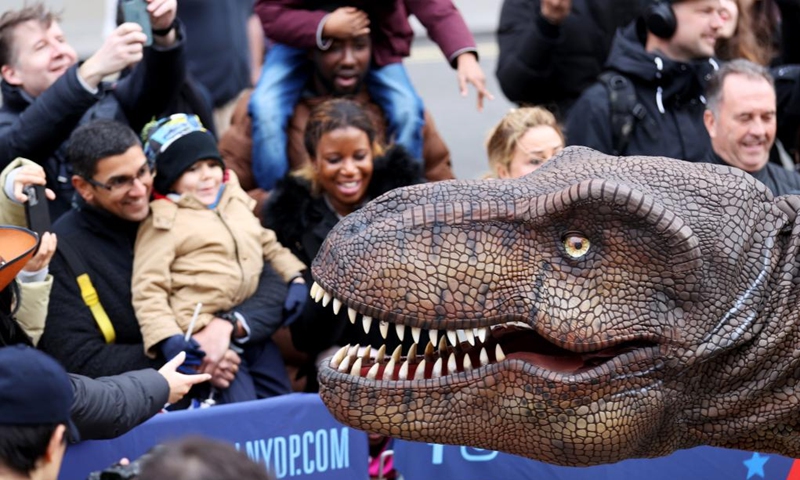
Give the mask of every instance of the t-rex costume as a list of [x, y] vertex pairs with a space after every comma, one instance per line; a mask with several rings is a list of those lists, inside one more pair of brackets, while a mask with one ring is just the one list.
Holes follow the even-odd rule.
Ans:
[[359, 356], [354, 348], [344, 348], [320, 369], [321, 396], [337, 420], [363, 430], [418, 441], [465, 445], [504, 451], [560, 465], [589, 465], [636, 457], [652, 457], [703, 444], [800, 456], [800, 347], [800, 272], [799, 197], [773, 197], [764, 186], [739, 169], [650, 157], [615, 158], [584, 148], [569, 148], [534, 173], [519, 180], [448, 181], [394, 190], [340, 221], [314, 261], [312, 297], [349, 310], [352, 319], [392, 335], [419, 334], [419, 329], [435, 329], [433, 344], [400, 358], [381, 353]]

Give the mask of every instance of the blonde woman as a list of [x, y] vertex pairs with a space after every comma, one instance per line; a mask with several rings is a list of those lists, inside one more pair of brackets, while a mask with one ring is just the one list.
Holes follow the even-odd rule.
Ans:
[[493, 177], [504, 179], [521, 177], [535, 170], [546, 161], [563, 149], [565, 145], [565, 137], [554, 115], [548, 110], [541, 107], [523, 107], [511, 110], [491, 131], [486, 144], [488, 157]]

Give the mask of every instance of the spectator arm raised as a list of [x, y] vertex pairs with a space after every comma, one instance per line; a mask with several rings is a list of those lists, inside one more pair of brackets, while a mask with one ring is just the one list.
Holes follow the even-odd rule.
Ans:
[[540, 1], [520, 0], [505, 0], [501, 12], [497, 35], [499, 52], [496, 74], [499, 83], [506, 97], [513, 102], [537, 104], [544, 103], [549, 100], [548, 93], [551, 83], [559, 81], [554, 77], [553, 58], [555, 48], [563, 41], [560, 26], [549, 24], [540, 14]]
[[177, 20], [176, 28], [177, 42], [167, 48], [154, 45], [145, 49], [143, 59], [133, 69], [130, 74], [118, 82], [113, 93], [123, 110], [130, 126], [137, 133], [141, 131], [145, 124], [154, 118], [158, 118], [169, 106], [172, 100], [177, 97], [187, 75], [186, 58], [184, 47], [184, 30], [181, 23]]
[[301, 49], [310, 49], [317, 47], [316, 38], [318, 26], [328, 12], [320, 10], [306, 10], [302, 8], [306, 2], [302, 0], [258, 0], [254, 8], [255, 13], [259, 16], [265, 35], [273, 41]]
[[85, 89], [78, 80], [77, 73], [78, 66], [73, 66], [37, 98], [19, 115], [4, 110], [0, 111], [0, 168], [4, 168], [17, 157], [28, 158], [42, 165], [69, 136], [87, 110], [99, 100], [100, 94], [94, 94]]

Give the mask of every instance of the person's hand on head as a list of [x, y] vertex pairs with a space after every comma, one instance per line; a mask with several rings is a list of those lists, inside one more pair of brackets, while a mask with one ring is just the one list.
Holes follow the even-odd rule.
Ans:
[[35, 254], [22, 269], [23, 270], [29, 272], [37, 272], [48, 266], [57, 248], [57, 239], [55, 234], [51, 232], [46, 232], [41, 236], [39, 247]]
[[477, 107], [479, 111], [483, 111], [483, 102], [484, 98], [491, 100], [495, 98], [486, 88], [486, 81], [484, 73], [481, 68], [474, 53], [466, 52], [458, 56], [456, 60], [457, 64], [457, 75], [460, 94], [467, 97], [468, 91], [467, 84], [472, 84], [476, 89], [478, 96], [478, 100]]
[[186, 340], [184, 335], [178, 334], [170, 337], [161, 342], [159, 346], [164, 357], [168, 359], [176, 358], [183, 351], [185, 355], [183, 363], [177, 367], [178, 371], [187, 374], [195, 374], [201, 367], [206, 354], [195, 339]]
[[[28, 197], [23, 190], [25, 186], [32, 185], [46, 185], [46, 178], [44, 169], [38, 165], [26, 165], [15, 169], [13, 184], [14, 199], [21, 203], [27, 202]], [[49, 200], [55, 200], [55, 193], [50, 189], [46, 189], [46, 195]]]
[[186, 352], [180, 352], [157, 371], [168, 381], [170, 391], [168, 402], [174, 404], [183, 398], [189, 391], [193, 385], [205, 382], [211, 380], [211, 375], [205, 373], [185, 375], [179, 372], [179, 368], [184, 364], [186, 356]]
[[560, 25], [567, 17], [570, 14], [572, 5], [572, 0], [541, 0], [541, 14], [548, 22], [554, 25]]
[[128, 22], [120, 25], [108, 36], [101, 47], [88, 59], [82, 64], [78, 72], [83, 81], [92, 88], [96, 88], [105, 76], [118, 73], [125, 68], [140, 61], [143, 56], [143, 48], [147, 38], [140, 25]]
[[350, 38], [368, 34], [370, 33], [370, 23], [369, 18], [366, 13], [354, 7], [340, 7], [329, 14], [324, 24], [322, 33], [323, 37], [342, 39]]

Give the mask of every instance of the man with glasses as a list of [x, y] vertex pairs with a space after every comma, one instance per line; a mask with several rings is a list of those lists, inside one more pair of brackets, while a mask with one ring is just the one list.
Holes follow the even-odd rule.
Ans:
[[[138, 226], [148, 215], [155, 170], [148, 162], [138, 137], [128, 126], [112, 120], [97, 120], [75, 129], [69, 140], [66, 154], [73, 167], [72, 183], [77, 193], [74, 207], [54, 223], [53, 232], [58, 236], [59, 248], [49, 266], [54, 278], [45, 329], [38, 347], [59, 360], [68, 371], [92, 377], [107, 376], [163, 364], [164, 358], [150, 359], [145, 355], [142, 337], [132, 304], [131, 285], [134, 245]], [[275, 329], [270, 322], [281, 322], [282, 298], [274, 286], [283, 284], [274, 270], [265, 267], [256, 294], [235, 309], [232, 319], [217, 318], [194, 336], [214, 368], [211, 384], [224, 390], [235, 377], [241, 359], [230, 347], [232, 334], [239, 343], [265, 341]], [[94, 287], [97, 296], [113, 328], [114, 339], [110, 342], [82, 296], [73, 266], [66, 257], [71, 253], [79, 258]], [[278, 281], [270, 281], [267, 276], [276, 276]]]

